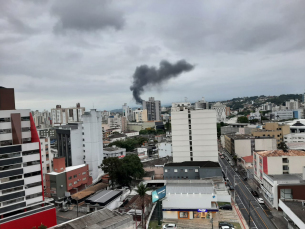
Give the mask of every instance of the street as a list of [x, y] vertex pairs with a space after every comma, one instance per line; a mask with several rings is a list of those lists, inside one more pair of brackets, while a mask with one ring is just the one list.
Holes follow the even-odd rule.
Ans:
[[[267, 229], [277, 229], [272, 222], [268, 217], [261, 205], [257, 201], [255, 197], [251, 193], [247, 185], [240, 176], [240, 175], [236, 173], [226, 159], [221, 159], [219, 156], [219, 162], [226, 176], [229, 180], [230, 183], [234, 188], [233, 194], [235, 191], [235, 201], [243, 215], [244, 219], [246, 220], [249, 226], [249, 211], [250, 213], [250, 228]], [[235, 178], [235, 184], [233, 183]]]

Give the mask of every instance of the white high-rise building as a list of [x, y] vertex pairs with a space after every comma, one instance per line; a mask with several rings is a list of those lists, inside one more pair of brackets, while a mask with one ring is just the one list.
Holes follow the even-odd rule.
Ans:
[[74, 122], [78, 122], [82, 121], [81, 117], [85, 111], [85, 107], [81, 107], [79, 102], [78, 104], [77, 102], [76, 107], [65, 108], [61, 108], [61, 105], [56, 105], [56, 108], [52, 108], [51, 110], [52, 124], [54, 126], [60, 125], [64, 125], [68, 123]]
[[209, 102], [205, 101], [205, 99], [203, 96], [201, 101], [200, 99], [198, 102], [195, 102], [195, 109], [209, 109]]
[[131, 107], [130, 109], [128, 105], [127, 107], [127, 103], [124, 103], [123, 107], [122, 105], [122, 112], [123, 110], [122, 115], [124, 118], [125, 116], [128, 121], [132, 121], [133, 116], [133, 112]]
[[195, 110], [191, 109], [190, 103], [172, 103], [171, 116], [172, 138], [173, 162], [194, 161], [218, 161], [217, 139], [216, 116], [216, 110]]
[[286, 101], [286, 104], [285, 104], [288, 110], [294, 110], [299, 109], [299, 104], [298, 100], [289, 100], [291, 101]]
[[85, 112], [82, 117], [83, 121], [83, 135], [82, 133], [83, 141], [83, 149], [85, 161], [84, 163], [89, 165], [89, 175], [93, 177], [93, 182], [102, 174], [102, 170], [98, 168], [101, 164], [103, 160], [103, 137], [101, 123], [102, 121], [101, 112], [94, 110], [96, 109], [91, 109], [90, 112]]
[[225, 122], [226, 118], [226, 105], [221, 104], [223, 103], [218, 102], [214, 104], [211, 108], [211, 109], [216, 110], [217, 123], [218, 122]]

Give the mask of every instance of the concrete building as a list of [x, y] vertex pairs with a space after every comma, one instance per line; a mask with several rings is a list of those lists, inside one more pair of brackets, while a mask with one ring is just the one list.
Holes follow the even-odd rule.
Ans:
[[304, 133], [305, 131], [305, 119], [300, 119], [299, 120], [295, 120], [288, 122], [286, 122], [284, 123], [290, 126], [291, 133]]
[[170, 120], [170, 115], [168, 114], [163, 114], [161, 115], [162, 117], [163, 122], [169, 122]]
[[150, 121], [161, 121], [161, 102], [158, 100], [154, 100], [154, 97], [149, 97], [149, 101], [144, 101], [143, 99], [142, 104], [143, 110], [147, 110], [147, 120]]
[[168, 180], [175, 179], [173, 180], [186, 179], [190, 179], [188, 180], [196, 179], [200, 180], [209, 178], [216, 177], [222, 178], [223, 174], [220, 166], [218, 162], [204, 161], [187, 161], [189, 162], [171, 163], [164, 164], [164, 179]]
[[299, 109], [299, 101], [297, 100], [289, 100], [291, 101], [286, 101], [285, 106], [286, 106], [288, 110], [294, 110]]
[[126, 156], [126, 150], [125, 148], [121, 148], [117, 147], [114, 145], [111, 147], [107, 147], [103, 149], [104, 159], [111, 157], [115, 157], [122, 158]]
[[294, 117], [294, 112], [291, 110], [279, 110], [281, 111], [276, 111], [271, 113], [270, 115], [270, 119], [279, 120], [286, 120], [293, 119]]
[[218, 102], [216, 103], [213, 105], [212, 105], [211, 109], [212, 109], [216, 111], [217, 122], [225, 122], [226, 120], [226, 105], [221, 104], [223, 103]]
[[110, 129], [119, 128], [121, 128], [121, 116], [118, 114], [114, 114], [116, 115], [112, 115], [108, 117], [108, 125]]
[[305, 91], [302, 95], [302, 102], [305, 103]]
[[52, 124], [51, 116], [49, 111], [45, 110], [41, 112], [40, 113], [37, 109], [36, 111], [32, 111], [33, 118], [36, 126], [38, 128], [47, 128], [51, 126]]
[[44, 201], [43, 178], [40, 140], [36, 128], [32, 114], [29, 109], [15, 109], [14, 89], [0, 87], [0, 217], [0, 224], [1, 229], [23, 228], [31, 228], [40, 226], [42, 223], [48, 227], [56, 226], [56, 211], [54, 205]]
[[252, 130], [258, 128], [260, 128], [261, 127], [257, 125], [253, 125], [246, 123], [230, 123], [225, 126], [221, 127], [221, 133], [222, 135], [231, 134], [237, 134], [235, 133], [242, 134], [251, 134]]
[[159, 122], [149, 121], [148, 122], [138, 123], [132, 122], [131, 124], [131, 122], [127, 124], [127, 127], [128, 131], [135, 131], [140, 132], [138, 131], [145, 130], [147, 128], [156, 128], [156, 126], [162, 124], [163, 126], [163, 122]]
[[248, 115], [248, 120], [253, 120], [258, 119], [256, 120], [261, 120], [261, 115], [259, 111], [256, 112], [252, 113], [250, 113], [249, 117]]
[[157, 145], [159, 158], [170, 156], [171, 158], [172, 154], [172, 142], [168, 141], [164, 141], [157, 143]]
[[71, 166], [82, 164], [89, 164], [89, 175], [93, 177], [94, 182], [99, 176], [103, 174], [102, 170], [97, 168], [101, 165], [103, 158], [103, 138], [101, 122], [101, 113], [95, 110], [96, 109], [91, 109], [90, 112], [85, 112], [82, 118], [84, 123], [70, 123], [67, 125], [56, 128], [57, 137], [57, 141], [58, 157], [65, 157], [66, 163], [66, 167]]
[[290, 133], [292, 134], [288, 134], [284, 136], [284, 141], [285, 143], [298, 142], [305, 142], [305, 133]]
[[128, 105], [127, 107], [127, 103], [124, 103], [123, 107], [122, 105], [122, 115], [124, 118], [125, 116], [128, 121], [132, 121], [133, 119], [133, 112], [131, 107], [130, 109]]
[[54, 158], [53, 163], [54, 168], [54, 172], [46, 173], [46, 196], [54, 199], [57, 201], [63, 201], [67, 196], [67, 191], [71, 195], [86, 188], [87, 186], [92, 184], [92, 178], [89, 174], [89, 170], [88, 165], [84, 164], [73, 166], [65, 167], [65, 158]]
[[263, 129], [256, 129], [252, 132], [252, 136], [259, 137], [271, 137], [276, 138], [277, 142], [277, 146], [278, 145], [282, 142], [283, 142], [284, 136], [290, 133], [290, 128], [288, 125], [284, 125], [277, 123], [267, 123], [261, 128]]
[[305, 204], [304, 206], [305, 201], [304, 199], [300, 200], [294, 199], [280, 199], [279, 202], [279, 206], [282, 210], [284, 214], [284, 217], [287, 222], [287, 228], [289, 229], [293, 229], [297, 228], [298, 229], [305, 228], [305, 213], [304, 215]]
[[261, 107], [262, 111], [265, 111], [272, 110], [272, 108], [274, 104], [270, 103], [271, 102], [266, 102], [264, 105], [263, 103]]
[[164, 219], [184, 219], [207, 218], [212, 219], [218, 211], [218, 207], [217, 202], [231, 202], [231, 197], [226, 189], [225, 184], [222, 180], [222, 176], [221, 179], [195, 180], [166, 180], [166, 200], [162, 202], [162, 210]]
[[209, 102], [205, 101], [205, 99], [203, 96], [201, 101], [200, 99], [198, 102], [195, 102], [195, 107], [196, 111], [198, 109], [209, 109]]
[[227, 152], [233, 156], [237, 155], [236, 156], [240, 158], [253, 155], [253, 151], [266, 150], [276, 150], [277, 148], [276, 140], [275, 138], [265, 137], [256, 138], [250, 135], [225, 135], [225, 149]]
[[134, 110], [133, 112], [133, 116], [132, 120], [136, 122], [146, 122], [148, 121], [147, 116], [147, 112], [146, 108], [145, 110], [136, 109], [138, 110]]
[[226, 116], [230, 116], [231, 114], [231, 112], [230, 107], [226, 107]]
[[74, 122], [78, 122], [82, 121], [81, 117], [82, 115], [85, 111], [85, 107], [81, 107], [79, 102], [78, 104], [77, 102], [76, 107], [65, 108], [61, 108], [61, 105], [56, 105], [56, 108], [52, 108], [51, 110], [52, 124], [53, 126], [64, 125], [68, 123]]
[[43, 177], [43, 181], [44, 189], [46, 188], [46, 184], [45, 175], [53, 171], [53, 163], [54, 153], [51, 152], [50, 139], [51, 138], [46, 138], [42, 137], [40, 138], [41, 150], [42, 167]]
[[218, 160], [217, 138], [216, 119], [216, 110], [192, 110], [189, 103], [172, 103], [171, 116], [172, 136], [173, 158], [173, 162], [194, 161], [206, 161], [208, 160], [217, 162]]

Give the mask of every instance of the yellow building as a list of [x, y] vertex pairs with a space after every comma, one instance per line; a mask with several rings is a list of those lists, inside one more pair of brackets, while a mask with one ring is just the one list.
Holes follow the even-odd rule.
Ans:
[[263, 129], [254, 129], [252, 132], [252, 136], [255, 136], [256, 138], [261, 137], [272, 137], [276, 138], [277, 144], [278, 145], [283, 141], [283, 137], [288, 134], [290, 134], [290, 127], [287, 125], [281, 125], [275, 122], [273, 123], [266, 123], [263, 127]]

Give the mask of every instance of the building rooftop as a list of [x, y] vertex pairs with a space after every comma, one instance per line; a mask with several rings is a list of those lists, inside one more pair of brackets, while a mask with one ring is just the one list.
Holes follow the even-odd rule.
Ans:
[[155, 175], [155, 171], [146, 171], [144, 175], [144, 177], [150, 177]]
[[109, 151], [107, 152], [112, 151], [123, 150], [127, 151], [126, 150], [125, 148], [113, 147], [107, 147], [102, 150], [107, 151]]
[[127, 135], [123, 134], [114, 134], [116, 135], [112, 135], [108, 137], [109, 139], [118, 138], [124, 137]]
[[118, 213], [119, 212], [112, 211], [106, 208], [105, 209], [99, 210], [94, 212], [72, 220], [66, 222], [51, 228], [56, 229], [94, 229], [119, 228], [125, 228], [124, 225], [125, 224], [132, 221], [133, 220], [131, 215]]
[[247, 163], [253, 163], [253, 156], [252, 155], [250, 156], [242, 157], [243, 160]]
[[170, 166], [175, 166], [173, 167], [182, 166], [191, 166], [208, 167], [220, 167], [219, 163], [218, 162], [206, 161], [184, 161], [186, 162], [170, 163], [163, 165], [167, 167]]
[[286, 152], [285, 152], [282, 150], [268, 150], [270, 151], [265, 151], [255, 152], [258, 154], [263, 157], [269, 157], [286, 156], [305, 156], [305, 152], [300, 150], [289, 150]]
[[246, 123], [229, 123], [228, 126], [236, 125], [237, 126], [247, 126], [250, 124]]
[[214, 190], [212, 182], [210, 183], [192, 183], [187, 182], [183, 183], [167, 183], [166, 188], [166, 193], [175, 194], [181, 193], [186, 194], [194, 194], [192, 193], [198, 194], [198, 193], [202, 194], [206, 194], [213, 193]]
[[100, 190], [107, 188], [110, 185], [103, 183], [99, 183], [83, 190], [72, 195], [71, 198], [75, 200], [80, 200], [85, 198], [91, 195]]
[[281, 200], [297, 217], [305, 223], [305, 216], [304, 211], [305, 209], [302, 205], [302, 201], [305, 201], [305, 200], [285, 200], [281, 199]]
[[270, 179], [274, 181], [278, 181], [278, 184], [288, 184], [296, 183], [294, 184], [304, 183], [303, 179], [302, 178], [302, 174], [278, 174], [274, 175], [270, 174], [272, 175], [267, 175]]
[[[143, 199], [138, 195], [134, 195], [136, 196], [133, 196], [125, 206], [126, 209], [142, 209]], [[144, 205], [147, 206], [152, 202], [152, 196], [150, 195], [145, 194], [144, 201]]]
[[292, 150], [305, 150], [305, 142], [289, 142], [291, 143], [286, 143], [287, 147]]
[[105, 206], [112, 201], [118, 197], [122, 194], [122, 191], [112, 190], [105, 190], [103, 191], [98, 193], [85, 200], [86, 203], [94, 204], [98, 204], [102, 206]]

